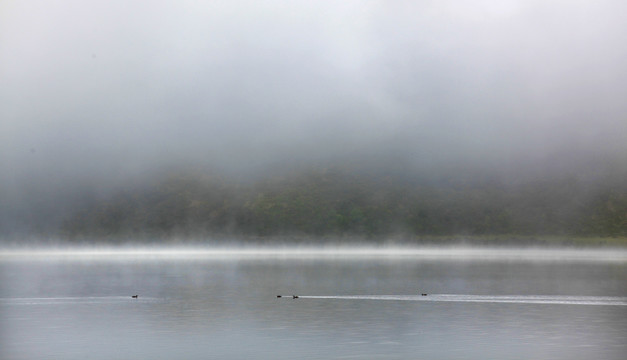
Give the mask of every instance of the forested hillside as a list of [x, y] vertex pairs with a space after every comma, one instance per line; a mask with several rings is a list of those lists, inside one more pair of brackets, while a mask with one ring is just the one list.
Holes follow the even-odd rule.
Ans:
[[62, 233], [70, 238], [93, 237], [156, 237], [222, 235], [263, 236], [300, 235], [325, 236], [357, 236], [374, 239], [396, 234], [416, 235], [555, 235], [598, 236], [627, 236], [627, 186], [614, 176], [586, 183], [575, 176], [566, 176], [532, 180], [514, 184], [492, 179], [437, 182], [392, 175], [370, 175], [353, 173], [336, 169], [323, 169], [288, 173], [246, 182], [194, 172], [178, 172], [154, 181], [151, 186], [123, 191], [85, 206], [76, 212], [63, 223]]

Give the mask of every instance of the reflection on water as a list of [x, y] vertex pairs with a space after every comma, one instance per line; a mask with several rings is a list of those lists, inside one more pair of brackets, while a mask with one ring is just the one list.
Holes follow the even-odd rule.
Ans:
[[[512, 250], [503, 260], [498, 260], [491, 249], [484, 254], [456, 255], [415, 253], [402, 255], [365, 253], [333, 255], [327, 252], [312, 254], [283, 252], [219, 256], [208, 252], [187, 256], [180, 252], [164, 250], [143, 253], [138, 250], [89, 254], [65, 250], [63, 254], [3, 252], [0, 256], [0, 359], [205, 359], [209, 358], [302, 359], [336, 358], [511, 359], [623, 359], [627, 349], [624, 339], [627, 332], [627, 261], [603, 253], [569, 252], [532, 259], [530, 253], [521, 255]], [[277, 294], [300, 295], [299, 299], [277, 299]]]

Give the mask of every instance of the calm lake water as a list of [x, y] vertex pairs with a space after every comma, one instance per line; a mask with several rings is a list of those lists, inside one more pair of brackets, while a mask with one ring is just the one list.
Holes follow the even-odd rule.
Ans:
[[627, 349], [627, 257], [625, 250], [593, 252], [589, 251], [457, 250], [404, 249], [391, 251], [275, 251], [149, 250], [111, 250], [55, 252], [0, 252], [0, 359], [8, 359], [416, 359], [626, 359]]

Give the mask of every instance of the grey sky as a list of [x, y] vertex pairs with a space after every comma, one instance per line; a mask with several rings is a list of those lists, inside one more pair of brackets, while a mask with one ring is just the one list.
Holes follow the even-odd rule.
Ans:
[[238, 1], [68, 1], [4, 0], [0, 5], [0, 174], [3, 182], [17, 187], [24, 176], [41, 176], [60, 181], [92, 174], [120, 176], [169, 162], [190, 161], [247, 168], [284, 160], [328, 159], [373, 148], [394, 149], [410, 157], [443, 159], [487, 158], [498, 163], [574, 151], [618, 154], [627, 150], [627, 4], [623, 1], [511, 1]]

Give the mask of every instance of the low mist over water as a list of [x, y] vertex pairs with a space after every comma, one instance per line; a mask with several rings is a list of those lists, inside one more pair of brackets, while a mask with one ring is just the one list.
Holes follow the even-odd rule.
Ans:
[[[539, 234], [593, 236], [625, 236], [627, 157], [627, 81], [625, 4], [607, 0], [590, 3], [527, 1], [481, 1], [468, 5], [452, 1], [391, 3], [375, 1], [313, 2], [145, 2], [105, 1], [44, 3], [26, 0], [4, 2], [0, 14], [0, 215], [0, 236], [112, 237], [193, 235], [220, 234], [255, 236], [295, 234], [381, 238], [390, 234], [430, 235], [453, 234]], [[310, 173], [327, 174], [331, 169], [342, 176], [317, 176], [331, 182], [318, 189]], [[288, 209], [291, 218], [271, 209]], [[399, 198], [408, 201], [395, 208]]]
[[581, 262], [622, 263], [627, 262], [627, 250], [612, 248], [608, 249], [598, 248], [585, 249], [575, 248], [552, 248], [540, 247], [536, 248], [449, 246], [369, 246], [365, 245], [339, 246], [335, 245], [317, 246], [295, 246], [286, 244], [282, 246], [224, 246], [218, 247], [198, 246], [80, 246], [34, 247], [21, 247], [0, 249], [0, 260], [13, 261], [102, 261], [155, 260], [175, 261], [184, 260], [188, 261], [199, 260], [284, 260], [288, 259], [299, 260], [317, 259], [326, 260], [377, 260], [386, 259], [392, 261], [446, 261], [547, 262]]

